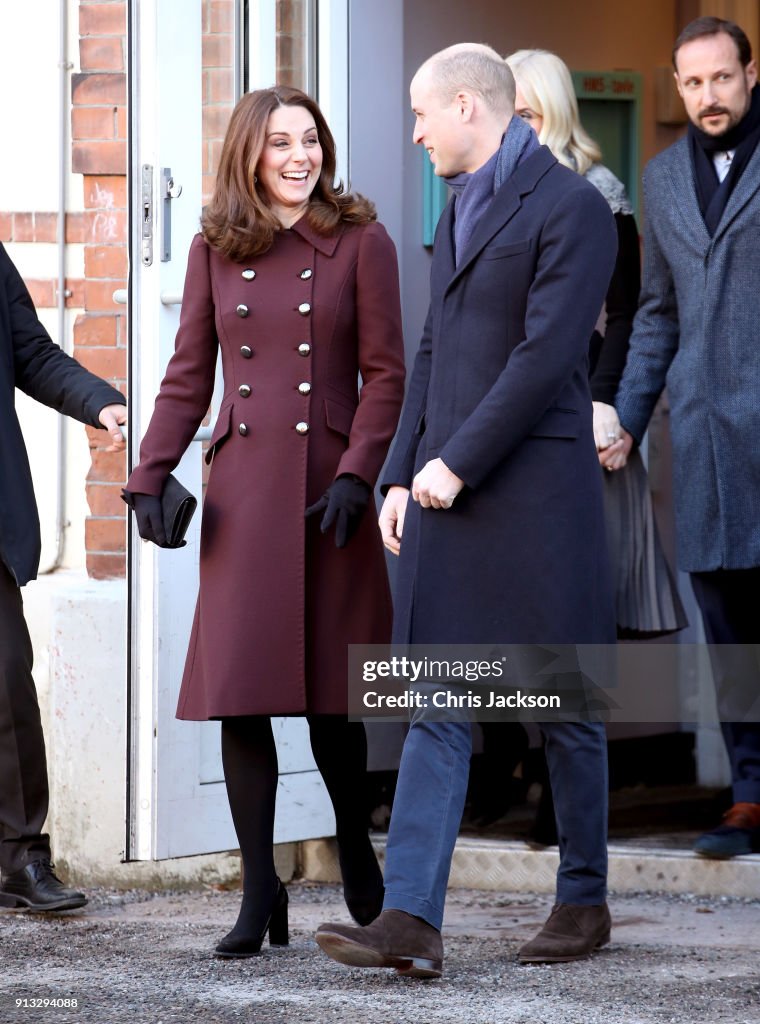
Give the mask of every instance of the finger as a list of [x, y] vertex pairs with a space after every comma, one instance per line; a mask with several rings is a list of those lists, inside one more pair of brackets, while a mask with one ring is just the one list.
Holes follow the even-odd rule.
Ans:
[[400, 544], [398, 539], [394, 530], [394, 520], [387, 514], [380, 517], [378, 522], [384, 547], [395, 555], [399, 555]]
[[624, 446], [624, 441], [621, 439], [618, 440], [604, 448], [599, 455], [601, 464], [605, 466], [612, 462], [619, 454], [623, 452]]
[[407, 505], [405, 501], [397, 510], [397, 517], [395, 525], [395, 536], [398, 540], [398, 546], [400, 550], [400, 542], [402, 538], [405, 520], [405, 516]]
[[308, 517], [324, 510], [328, 505], [328, 495], [324, 494], [318, 501], [314, 503], [305, 510], [305, 517]]
[[341, 509], [334, 503], [327, 501], [326, 504], [326, 510], [320, 524], [320, 529], [322, 533], [326, 533], [343, 510]]
[[119, 452], [124, 450], [126, 446], [126, 441], [119, 432], [112, 432], [112, 443], [104, 449], [107, 452]]
[[337, 514], [336, 518], [335, 535], [335, 544], [337, 548], [341, 549], [345, 547], [349, 538], [349, 516], [345, 509], [340, 509]]

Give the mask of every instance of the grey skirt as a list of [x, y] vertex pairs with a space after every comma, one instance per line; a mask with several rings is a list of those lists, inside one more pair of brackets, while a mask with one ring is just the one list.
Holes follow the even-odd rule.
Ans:
[[631, 451], [626, 468], [611, 473], [603, 472], [604, 488], [605, 522], [614, 580], [618, 637], [628, 639], [653, 637], [670, 634], [686, 627], [688, 623], [678, 592], [674, 576], [663, 551], [655, 520], [647, 474], [639, 450]]

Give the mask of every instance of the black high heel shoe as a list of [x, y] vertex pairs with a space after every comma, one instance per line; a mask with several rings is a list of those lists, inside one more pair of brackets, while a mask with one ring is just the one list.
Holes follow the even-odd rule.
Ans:
[[215, 954], [221, 958], [249, 958], [259, 953], [265, 936], [268, 932], [270, 946], [287, 946], [289, 942], [288, 921], [288, 893], [278, 877], [276, 890], [270, 913], [259, 935], [252, 935], [246, 926], [246, 919], [251, 911], [246, 906], [246, 894], [243, 895], [243, 901], [237, 923], [231, 931], [221, 939], [215, 949]]
[[365, 834], [363, 840], [347, 849], [345, 845], [338, 844], [339, 861], [343, 883], [344, 898], [348, 909], [353, 919], [361, 926], [366, 926], [376, 919], [382, 910], [385, 890], [382, 875], [369, 836]]

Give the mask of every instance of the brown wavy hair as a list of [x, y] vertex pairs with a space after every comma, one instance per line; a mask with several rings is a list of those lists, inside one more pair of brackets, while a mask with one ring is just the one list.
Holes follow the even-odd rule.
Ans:
[[257, 185], [255, 174], [265, 143], [268, 118], [279, 106], [302, 106], [314, 117], [323, 158], [321, 172], [304, 215], [313, 231], [325, 236], [332, 234], [340, 223], [364, 224], [376, 219], [375, 206], [364, 197], [345, 192], [342, 181], [335, 184], [336, 162], [335, 142], [319, 106], [304, 92], [288, 86], [279, 85], [245, 94], [234, 108], [224, 140], [214, 192], [201, 217], [201, 230], [208, 244], [237, 263], [269, 250], [281, 225], [266, 202], [265, 194]]

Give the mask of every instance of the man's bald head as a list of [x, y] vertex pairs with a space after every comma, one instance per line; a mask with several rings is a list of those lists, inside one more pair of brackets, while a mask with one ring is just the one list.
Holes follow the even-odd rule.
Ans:
[[461, 43], [449, 47], [435, 54], [422, 64], [415, 76], [415, 80], [424, 79], [434, 90], [443, 105], [451, 104], [459, 92], [465, 91], [480, 97], [489, 110], [496, 115], [511, 116], [514, 111], [515, 95], [515, 82], [511, 71], [497, 52], [487, 45], [472, 43]]

